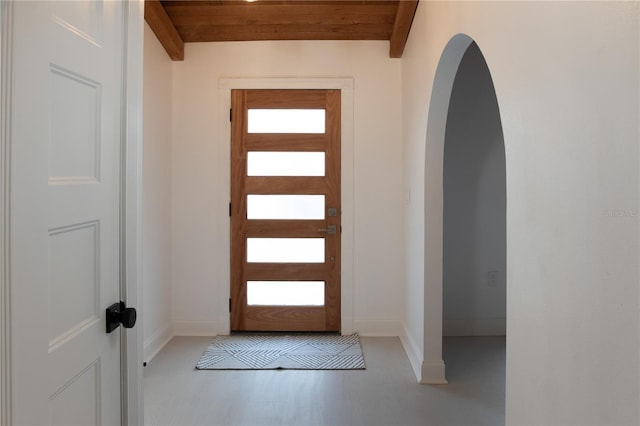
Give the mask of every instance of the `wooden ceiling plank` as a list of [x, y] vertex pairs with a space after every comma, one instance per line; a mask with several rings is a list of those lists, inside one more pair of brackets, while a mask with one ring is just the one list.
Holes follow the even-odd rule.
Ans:
[[176, 27], [184, 27], [200, 25], [208, 26], [245, 25], [259, 25], [274, 24], [281, 25], [292, 24], [315, 25], [337, 25], [368, 24], [383, 25], [392, 27], [395, 21], [395, 13], [389, 14], [353, 14], [331, 15], [305, 14], [296, 15], [286, 14], [234, 15], [171, 15], [171, 20]]
[[185, 38], [185, 42], [211, 42], [234, 41], [271, 41], [294, 40], [389, 40], [389, 32], [367, 33], [366, 36], [360, 33], [347, 32], [341, 33], [304, 32], [290, 33], [258, 33], [250, 31], [244, 32], [237, 32], [226, 34], [211, 33], [198, 31]]
[[401, 58], [406, 44], [411, 26], [418, 4], [418, 0], [401, 0], [398, 4], [398, 8], [394, 25], [390, 40], [390, 58]]
[[201, 0], [160, 0], [162, 4], [165, 8], [196, 7], [207, 7], [236, 6], [248, 3], [252, 7], [261, 6], [265, 7], [274, 6], [307, 6], [311, 5], [326, 6], [333, 6], [337, 4], [345, 6], [363, 6], [380, 5], [387, 6], [391, 5], [395, 8], [400, 0], [305, 0], [253, 0], [251, 3], [246, 0], [203, 1]]
[[317, 25], [291, 24], [283, 25], [273, 24], [271, 25], [240, 25], [210, 26], [200, 26], [191, 34], [190, 27], [177, 27], [179, 33], [183, 35], [183, 39], [188, 42], [196, 34], [202, 37], [232, 36], [239, 33], [268, 34], [273, 34], [294, 35], [300, 33], [312, 34], [319, 33], [333, 34], [338, 38], [346, 34], [352, 34], [365, 40], [370, 35], [386, 34], [386, 40], [391, 34], [391, 25], [384, 26], [380, 25], [370, 24], [338, 25]]
[[144, 17], [147, 22], [171, 59], [175, 61], [180, 61], [184, 60], [184, 42], [166, 12], [159, 0], [145, 0]]
[[236, 2], [230, 5], [205, 5], [201, 3], [191, 5], [167, 3], [163, 3], [169, 16], [173, 17], [184, 16], [199, 16], [203, 17], [214, 16], [253, 16], [265, 14], [272, 15], [298, 15], [313, 14], [318, 16], [329, 15], [347, 15], [351, 14], [364, 15], [388, 15], [395, 16], [398, 2], [391, 2], [354, 5], [345, 4], [336, 1], [332, 4], [319, 4], [311, 1], [304, 4], [280, 4], [253, 2], [255, 3], [244, 3]]

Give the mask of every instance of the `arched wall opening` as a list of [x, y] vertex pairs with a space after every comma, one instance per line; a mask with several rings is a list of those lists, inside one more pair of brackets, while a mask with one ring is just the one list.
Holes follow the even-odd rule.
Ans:
[[454, 81], [448, 112], [444, 145], [443, 190], [443, 357], [447, 370], [447, 380], [455, 381], [468, 374], [469, 368], [481, 370], [495, 378], [496, 387], [493, 391], [499, 393], [504, 387], [504, 368], [506, 321], [506, 177], [504, 140], [499, 110], [492, 79], [484, 57], [474, 41], [467, 49], [462, 59]]
[[485, 60], [476, 43], [472, 43], [465, 52], [454, 80], [447, 119], [444, 150], [443, 183], [443, 336], [503, 336], [506, 332], [506, 288], [504, 278], [506, 274], [506, 179], [504, 142], [501, 121], [494, 86]]
[[[502, 222], [494, 243], [503, 247], [502, 256], [498, 255], [499, 261], [484, 262], [477, 268], [485, 268], [490, 264], [492, 269], [485, 270], [484, 277], [475, 277], [476, 286], [482, 281], [486, 300], [493, 292], [496, 299], [487, 304], [499, 307], [488, 315], [493, 319], [479, 326], [477, 321], [451, 321], [457, 315], [448, 315], [456, 309], [447, 309], [447, 321], [443, 321], [444, 271], [447, 270], [447, 279], [451, 278], [451, 266], [445, 263], [454, 260], [443, 257], [445, 240], [444, 199], [445, 147], [448, 131], [447, 126], [457, 77], [463, 62], [481, 62], [486, 72], [483, 78], [490, 83], [491, 94], [488, 105], [497, 120], [497, 133], [495, 119], [486, 133], [500, 134], [489, 163], [502, 164], [502, 200], [495, 198], [495, 194], [481, 196], [493, 197], [493, 206], [506, 213], [504, 146], [497, 103], [490, 74], [479, 48], [470, 37], [464, 34], [458, 34], [451, 39], [441, 55], [434, 80], [429, 110], [425, 151], [425, 191], [424, 328], [424, 353], [421, 382], [433, 384], [447, 383], [442, 352], [443, 325], [452, 334], [451, 328], [459, 328], [458, 333], [467, 334], [461, 330], [462, 326], [486, 333], [491, 328], [506, 329], [505, 318], [506, 290], [499, 297], [494, 290], [506, 289], [506, 218]], [[469, 155], [461, 159], [451, 155], [455, 150], [453, 146], [447, 148], [449, 160], [456, 164], [448, 164], [447, 168], [467, 167], [463, 173], [475, 172], [476, 177], [481, 174], [482, 166], [478, 163], [469, 167], [474, 161], [482, 163], [477, 154]], [[452, 301], [451, 294], [467, 291], [463, 305], [476, 298], [468, 288], [447, 289], [447, 300]], [[468, 123], [457, 122], [458, 136], [465, 133], [472, 138], [473, 132]], [[455, 239], [448, 235], [447, 251], [451, 248]], [[446, 226], [453, 226], [457, 223], [448, 220]], [[449, 130], [449, 138], [457, 133]], [[480, 317], [489, 312], [484, 308]], [[488, 182], [482, 182], [486, 190]], [[483, 225], [478, 223], [474, 231]], [[474, 188], [465, 187], [466, 192]], [[464, 96], [473, 96], [463, 92]], [[494, 330], [491, 334], [500, 334]], [[476, 202], [479, 194], [475, 193]], [[470, 80], [477, 78], [472, 75]]]

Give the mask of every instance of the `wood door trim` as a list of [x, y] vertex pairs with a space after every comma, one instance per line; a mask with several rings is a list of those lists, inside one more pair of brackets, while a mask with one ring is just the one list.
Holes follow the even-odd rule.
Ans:
[[294, 273], [299, 276], [301, 280], [324, 280], [326, 274], [323, 265], [319, 264], [308, 264], [290, 263], [276, 264], [253, 263], [245, 265], [245, 278], [249, 281], [259, 281], [278, 280], [282, 273]]
[[291, 321], [289, 331], [297, 332], [308, 331], [325, 331], [323, 325], [326, 316], [324, 308], [320, 308], [310, 307], [301, 312], [295, 307], [280, 306], [276, 308], [268, 307], [250, 306], [246, 308], [245, 319], [245, 331], [283, 331], [272, 323], [284, 320], [289, 320], [293, 317], [296, 321]]
[[297, 135], [291, 134], [282, 134], [278, 133], [263, 135], [249, 133], [245, 135], [245, 141], [248, 150], [273, 151], [320, 151], [324, 150], [328, 139], [326, 135], [316, 134]]
[[246, 216], [246, 199], [242, 195], [245, 190], [244, 185], [246, 173], [246, 158], [243, 154], [243, 147], [241, 143], [246, 125], [247, 120], [246, 107], [246, 91], [234, 89], [231, 93], [233, 106], [237, 109], [231, 128], [232, 135], [231, 142], [231, 196], [232, 202], [230, 210], [231, 218], [231, 271], [230, 275], [231, 283], [230, 304], [231, 314], [231, 329], [241, 329], [243, 325], [240, 316], [232, 313], [243, 311], [243, 302], [246, 298], [246, 287], [232, 284], [242, 279], [243, 267], [243, 261], [246, 257], [246, 247], [240, 238], [234, 238], [234, 234], [244, 235], [246, 221], [240, 221], [240, 224], [234, 225], [234, 218]]
[[326, 224], [324, 220], [297, 221], [297, 220], [253, 220], [246, 224], [245, 228], [247, 237], [259, 237], [263, 238], [276, 237], [287, 237], [291, 238], [296, 237], [324, 237], [320, 230], [324, 228]]
[[266, 89], [254, 89], [248, 90], [247, 97], [247, 108], [268, 108], [272, 109], [281, 108], [285, 109], [310, 108], [324, 109], [326, 104], [326, 91], [317, 89], [295, 90], [295, 94], [292, 90]]
[[[246, 177], [245, 190], [252, 194], [288, 194], [311, 195], [316, 194], [324, 189], [325, 183], [325, 178], [309, 177]], [[275, 186], [279, 187], [277, 192], [272, 189]]]

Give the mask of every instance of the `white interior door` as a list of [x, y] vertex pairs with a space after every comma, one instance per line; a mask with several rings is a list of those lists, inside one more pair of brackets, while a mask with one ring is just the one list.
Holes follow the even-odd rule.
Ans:
[[121, 327], [106, 335], [105, 308], [120, 300], [120, 200], [123, 109], [123, 65], [124, 3], [116, 1], [58, 1], [46, 2], [16, 1], [13, 7], [11, 123], [11, 283], [11, 360], [12, 417], [15, 424], [96, 425], [121, 424]]

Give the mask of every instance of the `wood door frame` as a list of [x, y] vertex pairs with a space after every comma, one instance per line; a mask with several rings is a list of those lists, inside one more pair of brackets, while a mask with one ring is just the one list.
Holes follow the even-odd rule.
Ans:
[[[141, 257], [142, 155], [142, 72], [144, 16], [144, 0], [127, 0], [124, 4], [123, 80], [126, 88], [122, 95], [122, 111], [123, 115], [121, 165], [121, 267], [121, 299], [140, 310], [142, 304]], [[7, 107], [12, 104], [13, 1], [3, 1], [0, 7], [0, 103], [2, 107], [0, 115], [0, 227], [2, 234], [0, 241], [0, 424], [12, 424], [11, 349], [11, 336], [20, 330], [12, 322], [10, 297], [12, 285], [10, 272], [11, 248], [11, 171], [11, 110]], [[122, 425], [144, 424], [142, 376], [142, 323], [140, 319], [135, 327], [122, 334], [121, 359], [122, 391]]]
[[[218, 120], [218, 139], [221, 143], [219, 157], [228, 159], [218, 170], [218, 179], [227, 189], [226, 198], [220, 200], [220, 207], [226, 211], [227, 205], [231, 198], [230, 190], [231, 156], [231, 123], [229, 119], [229, 110], [231, 106], [231, 90], [236, 89], [334, 89], [341, 90], [341, 161], [342, 203], [341, 276], [341, 333], [346, 334], [353, 333], [354, 299], [354, 124], [354, 84], [352, 78], [220, 78], [218, 87], [219, 103]], [[224, 239], [222, 243], [227, 248], [216, 262], [217, 270], [224, 271], [223, 278], [216, 288], [218, 320], [217, 325], [217, 334], [230, 334], [230, 322], [228, 301], [230, 297], [230, 246], [231, 224], [229, 219], [222, 225], [221, 234]]]

